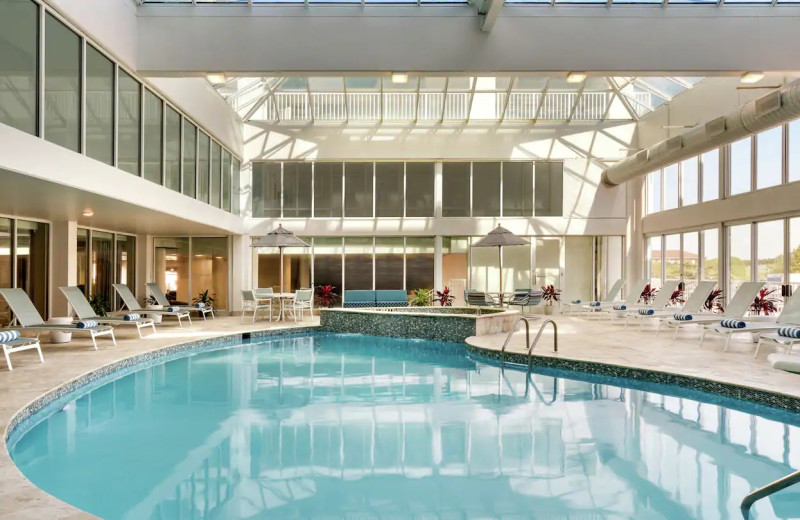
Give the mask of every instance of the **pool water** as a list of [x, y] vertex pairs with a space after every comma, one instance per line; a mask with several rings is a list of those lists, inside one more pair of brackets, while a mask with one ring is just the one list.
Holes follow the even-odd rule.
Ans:
[[[742, 518], [737, 507], [745, 494], [800, 467], [800, 427], [780, 422], [794, 417], [760, 416], [714, 404], [712, 396], [690, 399], [674, 388], [632, 389], [575, 374], [568, 378], [500, 368], [469, 358], [462, 344], [351, 335], [316, 334], [281, 338], [184, 357], [132, 373], [85, 393], [31, 428], [10, 447], [12, 457], [25, 476], [48, 493], [106, 519], [416, 519], [709, 519]], [[788, 490], [756, 505], [753, 518], [800, 518], [800, 499]]]

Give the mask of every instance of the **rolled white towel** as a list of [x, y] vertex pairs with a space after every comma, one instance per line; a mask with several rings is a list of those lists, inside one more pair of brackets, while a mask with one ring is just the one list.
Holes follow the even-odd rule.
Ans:
[[76, 323], [76, 328], [83, 329], [89, 329], [94, 328], [98, 326], [98, 322], [93, 320], [81, 320]]
[[136, 313], [132, 313], [130, 314], [126, 314], [123, 318], [124, 321], [135, 321], [140, 319], [141, 315]]

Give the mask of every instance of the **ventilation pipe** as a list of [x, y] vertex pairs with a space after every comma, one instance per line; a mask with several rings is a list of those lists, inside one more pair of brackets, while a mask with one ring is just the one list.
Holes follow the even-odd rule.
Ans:
[[602, 175], [603, 185], [615, 186], [658, 169], [698, 155], [753, 134], [796, 119], [800, 116], [800, 78], [762, 97], [747, 103], [734, 113], [711, 120], [688, 131], [679, 136], [667, 139], [622, 160], [604, 171]]

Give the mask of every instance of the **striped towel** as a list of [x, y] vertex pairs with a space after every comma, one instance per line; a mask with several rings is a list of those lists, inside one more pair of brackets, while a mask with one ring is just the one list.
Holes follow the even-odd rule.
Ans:
[[650, 316], [654, 314], [654, 309], [650, 308], [640, 308], [638, 311], [639, 314], [645, 316]]
[[624, 304], [614, 304], [613, 307], [613, 309], [619, 311], [623, 311], [627, 309], [627, 306]]
[[588, 306], [599, 307], [600, 307], [602, 303], [603, 302], [596, 301], [592, 301], [594, 302], [589, 302]]
[[194, 304], [194, 307], [198, 309], [202, 309], [206, 307], [206, 304], [202, 302], [199, 302]]
[[181, 310], [181, 308], [176, 306], [170, 306], [172, 307], [168, 307], [167, 310], [169, 312], [180, 312]]
[[140, 319], [140, 314], [134, 313], [130, 313], [132, 314], [128, 314], [124, 315], [123, 320], [126, 321], [135, 321]]
[[721, 322], [721, 326], [726, 328], [737, 329], [741, 329], [746, 327], [746, 322], [736, 319], [723, 319]]
[[89, 329], [94, 328], [98, 326], [98, 322], [93, 320], [81, 320], [83, 321], [79, 321], [75, 324], [76, 328], [83, 329]]
[[693, 319], [692, 315], [683, 313], [677, 313], [673, 316], [675, 320], [680, 321], [690, 321]]
[[778, 334], [783, 337], [791, 338], [796, 339], [800, 339], [800, 328], [794, 327], [783, 327], [778, 329]]
[[579, 299], [575, 300], [574, 299], [571, 303], [576, 305], [581, 303], [581, 300]]
[[20, 336], [20, 332], [16, 330], [10, 330], [6, 331], [0, 331], [0, 344], [9, 342], [19, 338]]

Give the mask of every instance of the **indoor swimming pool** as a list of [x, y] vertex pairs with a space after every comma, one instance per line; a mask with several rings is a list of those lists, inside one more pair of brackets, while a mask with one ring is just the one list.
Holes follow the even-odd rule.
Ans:
[[[634, 384], [578, 373], [542, 371], [527, 377], [523, 369], [499, 367], [468, 355], [463, 344], [342, 334], [318, 333], [274, 338], [173, 359], [75, 393], [11, 435], [9, 451], [22, 473], [43, 490], [81, 509], [105, 519], [515, 519], [740, 519], [739, 504], [746, 493], [800, 467], [800, 418], [795, 415], [662, 385]], [[785, 491], [755, 505], [754, 519], [794, 518], [800, 510], [799, 494]]]

